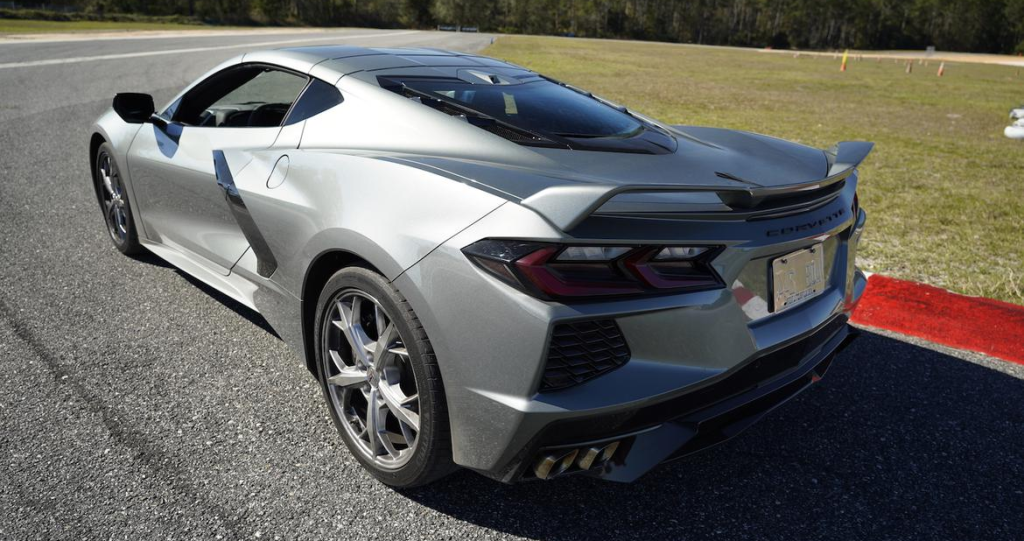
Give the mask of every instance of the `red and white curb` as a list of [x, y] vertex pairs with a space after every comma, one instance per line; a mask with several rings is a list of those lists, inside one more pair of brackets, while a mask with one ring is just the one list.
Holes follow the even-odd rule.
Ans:
[[869, 276], [868, 286], [853, 315], [852, 323], [888, 330], [959, 349], [974, 351], [1015, 363], [1024, 364], [1024, 307], [991, 299], [961, 295], [932, 286], [874, 274]]

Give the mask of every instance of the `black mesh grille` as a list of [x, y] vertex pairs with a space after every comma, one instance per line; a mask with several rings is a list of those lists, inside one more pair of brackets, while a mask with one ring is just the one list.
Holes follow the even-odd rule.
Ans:
[[556, 325], [549, 346], [547, 362], [541, 385], [541, 392], [562, 389], [579, 384], [615, 369], [626, 363], [630, 357], [630, 351], [616, 323], [612, 320], [599, 320]]

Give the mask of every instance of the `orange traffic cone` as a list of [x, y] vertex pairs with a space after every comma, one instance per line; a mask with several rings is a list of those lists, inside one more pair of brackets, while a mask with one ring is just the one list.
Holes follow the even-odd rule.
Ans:
[[841, 67], [840, 71], [842, 72], [846, 72], [847, 70], [848, 58], [848, 51], [846, 51], [843, 56], [842, 59]]
[[942, 62], [938, 70], [937, 75], [938, 77], [942, 77], [944, 76], [945, 68], [944, 62]]

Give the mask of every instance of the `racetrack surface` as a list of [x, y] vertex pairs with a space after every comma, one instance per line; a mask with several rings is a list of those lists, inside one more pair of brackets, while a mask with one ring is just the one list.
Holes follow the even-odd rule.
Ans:
[[[221, 60], [245, 51], [244, 45], [332, 35], [274, 34], [0, 45], [0, 64], [37, 63], [0, 70], [0, 539], [327, 538], [391, 539], [606, 538], [838, 539], [1020, 539], [1024, 521], [1024, 367], [883, 334], [867, 333], [836, 362], [823, 382], [777, 410], [738, 439], [695, 457], [662, 467], [630, 486], [576, 478], [508, 487], [466, 471], [428, 487], [399, 493], [378, 483], [360, 469], [333, 428], [313, 378], [259, 316], [150, 256], [130, 260], [112, 248], [91, 190], [87, 160], [89, 127], [117, 91], [153, 92], [159, 104]], [[378, 46], [420, 45], [475, 50], [489, 42], [490, 36], [353, 30], [335, 33], [339, 43]], [[120, 57], [40, 65], [37, 61], [112, 55]], [[183, 49], [204, 49], [145, 57], [126, 54]]]

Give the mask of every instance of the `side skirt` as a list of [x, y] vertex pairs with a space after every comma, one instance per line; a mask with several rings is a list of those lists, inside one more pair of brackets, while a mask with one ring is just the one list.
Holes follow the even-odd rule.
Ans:
[[149, 240], [140, 238], [140, 243], [149, 250], [162, 259], [236, 301], [259, 313], [253, 298], [259, 286], [235, 273], [224, 275], [196, 260], [198, 256], [185, 254], [174, 248]]

